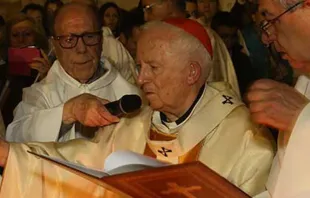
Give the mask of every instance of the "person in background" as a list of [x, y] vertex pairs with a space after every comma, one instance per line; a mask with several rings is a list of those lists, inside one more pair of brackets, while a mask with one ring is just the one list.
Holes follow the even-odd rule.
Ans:
[[125, 18], [123, 27], [120, 35], [119, 40], [125, 47], [133, 58], [134, 59], [136, 59], [136, 56], [137, 42], [139, 38], [140, 32], [140, 26], [144, 24], [143, 13], [140, 8], [136, 8], [132, 10], [131, 10], [126, 18]]
[[45, 34], [44, 26], [43, 21], [44, 13], [44, 9], [41, 5], [37, 4], [29, 3], [31, 4], [27, 4], [21, 11], [23, 13], [27, 15], [28, 17], [33, 19], [38, 27], [40, 32], [43, 34]]
[[112, 32], [115, 38], [118, 38], [120, 34], [121, 26], [121, 13], [120, 9], [117, 5], [116, 3], [111, 2], [107, 2], [100, 7], [99, 12], [102, 21], [102, 25], [109, 28]]
[[238, 32], [238, 25], [235, 19], [231, 13], [227, 12], [218, 12], [213, 18], [211, 24], [211, 28], [216, 31], [218, 35], [222, 38], [231, 56], [236, 73], [240, 90], [241, 96], [242, 96], [246, 93], [247, 89], [250, 85], [250, 84], [256, 80], [256, 74], [251, 65], [251, 62], [249, 58], [243, 51], [243, 47], [239, 44], [237, 30]]
[[[7, 62], [6, 69], [6, 78], [10, 83], [10, 91], [4, 103], [2, 110], [4, 121], [7, 126], [13, 119], [13, 110], [22, 99], [22, 92], [23, 88], [31, 86], [34, 82], [39, 74], [39, 80], [43, 79], [46, 75], [51, 65], [45, 52], [48, 48], [48, 44], [47, 39], [38, 29], [33, 19], [23, 14], [19, 14], [8, 20], [6, 25], [6, 29], [4, 37], [4, 41], [5, 51], [4, 58]], [[29, 65], [34, 71], [38, 72], [33, 72], [31, 76], [22, 76], [14, 74], [10, 74], [9, 70], [10, 64], [8, 61], [8, 48], [22, 48], [30, 46], [35, 46], [40, 49], [41, 57], [38, 57], [32, 60], [34, 61]]]
[[0, 28], [1, 28], [5, 26], [5, 22], [4, 18], [0, 15]]
[[196, 19], [198, 18], [198, 9], [197, 0], [186, 0], [186, 8], [187, 18], [191, 18]]
[[203, 26], [210, 27], [212, 20], [214, 16], [218, 11], [218, 0], [197, 0], [198, 9], [199, 19], [198, 17], [198, 22], [202, 24]]
[[63, 5], [62, 1], [58, 0], [48, 0], [44, 5], [44, 15], [43, 19], [44, 23], [44, 26], [46, 33], [47, 36], [51, 36], [52, 29], [51, 24], [53, 23], [55, 12]]
[[[3, 48], [4, 47], [3, 42], [3, 36], [5, 28], [5, 22], [4, 18], [0, 15], [0, 94], [5, 82], [6, 76], [6, 63], [3, 56], [4, 55]], [[0, 110], [0, 138], [3, 138], [5, 135], [5, 128], [6, 128], [3, 120], [2, 113]], [[1, 174], [3, 170], [0, 170]]]
[[[4, 18], [0, 15], [0, 60], [3, 60], [3, 56], [2, 58], [3, 52], [2, 53], [3, 48], [3, 44], [2, 41], [3, 43], [3, 38], [5, 27], [5, 22]], [[3, 62], [0, 61], [0, 66], [1, 66]]]
[[[4, 52], [8, 49], [5, 49], [4, 45], [5, 41], [4, 41], [5, 23], [4, 19], [0, 14], [0, 94], [6, 80], [6, 63], [5, 56], [6, 52]], [[2, 120], [2, 117], [1, 118]]]

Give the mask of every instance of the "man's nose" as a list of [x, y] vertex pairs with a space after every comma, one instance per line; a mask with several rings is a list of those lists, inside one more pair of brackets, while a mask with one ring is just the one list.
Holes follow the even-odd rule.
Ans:
[[24, 43], [25, 39], [25, 36], [23, 35], [19, 35], [18, 37], [18, 41], [20, 44]]
[[270, 45], [272, 43], [276, 40], [276, 36], [274, 34], [270, 35], [267, 35], [267, 33], [263, 33], [261, 37], [262, 42], [266, 45]]
[[141, 66], [138, 76], [138, 79], [137, 80], [139, 85], [141, 86], [146, 82], [149, 77], [150, 74], [149, 73], [146, 68]]
[[82, 38], [81, 37], [79, 38], [78, 39], [76, 47], [76, 51], [79, 53], [84, 53], [86, 50], [86, 46]]

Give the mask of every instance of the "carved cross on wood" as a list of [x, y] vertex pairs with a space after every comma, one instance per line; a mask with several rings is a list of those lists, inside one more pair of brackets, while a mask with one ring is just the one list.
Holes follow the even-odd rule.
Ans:
[[198, 198], [191, 193], [193, 191], [198, 191], [202, 189], [202, 187], [200, 186], [194, 186], [186, 187], [180, 186], [176, 183], [167, 183], [168, 189], [169, 190], [161, 191], [161, 194], [165, 195], [178, 194], [184, 195], [187, 198]]

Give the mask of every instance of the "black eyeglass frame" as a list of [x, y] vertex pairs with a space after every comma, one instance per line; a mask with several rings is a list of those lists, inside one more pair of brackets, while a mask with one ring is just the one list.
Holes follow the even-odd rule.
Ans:
[[[66, 35], [52, 36], [51, 38], [58, 41], [61, 47], [65, 49], [70, 49], [75, 48], [80, 38], [82, 39], [83, 43], [87, 46], [94, 46], [100, 43], [102, 39], [102, 31], [100, 30], [98, 31], [92, 32], [88, 32], [81, 34], [74, 34]], [[67, 37], [71, 37], [76, 38], [75, 42], [72, 46], [68, 47], [63, 45], [61, 41], [61, 39], [65, 38]], [[89, 36], [90, 35], [98, 35], [99, 37], [98, 41], [97, 42], [92, 44], [87, 44], [89, 43], [85, 42], [85, 36]]]
[[282, 13], [280, 14], [276, 17], [270, 20], [263, 20], [261, 23], [260, 27], [261, 29], [265, 34], [269, 36], [272, 35], [268, 32], [268, 28], [281, 18], [281, 17], [291, 11], [297, 7], [301, 4], [305, 2], [305, 0], [301, 1], [300, 1], [290, 7]]

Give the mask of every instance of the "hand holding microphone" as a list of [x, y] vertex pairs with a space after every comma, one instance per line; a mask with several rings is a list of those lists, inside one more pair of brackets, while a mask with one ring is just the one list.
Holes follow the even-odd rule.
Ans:
[[71, 99], [65, 103], [63, 111], [63, 117], [62, 119], [64, 124], [71, 124], [78, 121], [85, 126], [94, 127], [106, 126], [110, 124], [119, 122], [119, 117], [132, 113], [140, 109], [142, 104], [140, 96], [135, 95], [127, 95], [123, 96], [120, 100], [112, 102], [105, 100], [90, 94], [83, 94]]

